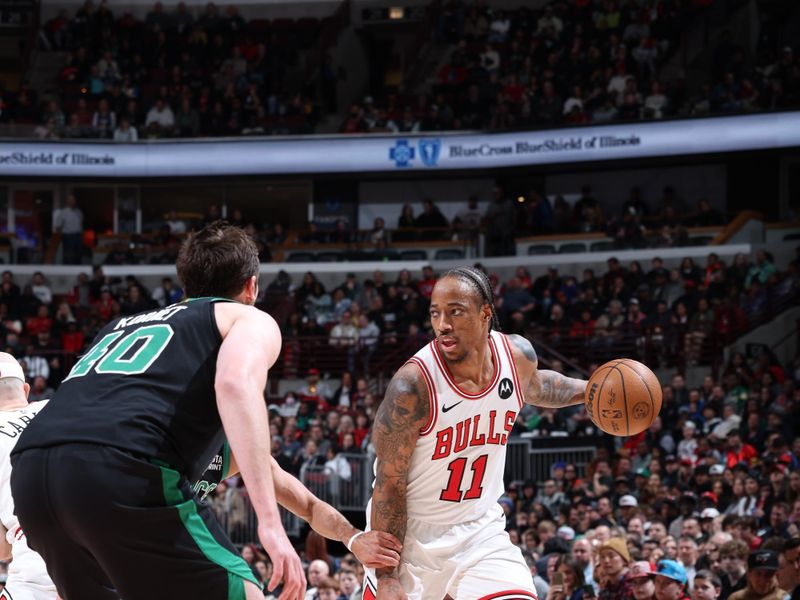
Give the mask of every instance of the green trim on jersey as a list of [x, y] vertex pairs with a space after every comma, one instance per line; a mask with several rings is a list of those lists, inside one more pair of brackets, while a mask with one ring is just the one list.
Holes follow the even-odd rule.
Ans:
[[231, 450], [229, 445], [227, 441], [223, 443], [222, 452], [222, 458], [223, 456], [222, 468], [221, 481], [226, 479], [230, 476], [231, 456]]
[[234, 554], [217, 542], [198, 513], [194, 499], [185, 500], [179, 486], [180, 475], [177, 471], [157, 463], [161, 471], [164, 499], [168, 504], [177, 509], [180, 518], [185, 528], [207, 559], [228, 571], [228, 600], [245, 600], [244, 580], [250, 581], [262, 588], [244, 559]]

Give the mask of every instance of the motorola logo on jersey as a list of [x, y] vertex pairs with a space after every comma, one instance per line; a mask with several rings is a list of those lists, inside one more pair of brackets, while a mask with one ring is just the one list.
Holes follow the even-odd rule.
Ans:
[[508, 399], [512, 395], [514, 390], [512, 382], [509, 378], [503, 378], [500, 382], [498, 389], [499, 395], [503, 400]]

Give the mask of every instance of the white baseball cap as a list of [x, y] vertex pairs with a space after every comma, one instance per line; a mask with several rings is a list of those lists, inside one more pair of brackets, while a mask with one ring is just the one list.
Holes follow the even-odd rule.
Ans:
[[702, 511], [700, 518], [703, 519], [714, 519], [720, 516], [720, 512], [715, 508], [707, 508]]
[[0, 378], [13, 377], [25, 382], [25, 376], [22, 368], [18, 361], [10, 354], [4, 352], [0, 352]]
[[725, 466], [724, 466], [720, 464], [715, 464], [710, 467], [709, 470], [710, 475], [720, 475], [724, 474], [725, 470]]
[[567, 541], [572, 541], [575, 537], [575, 530], [569, 526], [563, 525], [557, 529], [557, 535]]
[[619, 501], [619, 507], [637, 507], [638, 503], [637, 499], [631, 495], [623, 495]]

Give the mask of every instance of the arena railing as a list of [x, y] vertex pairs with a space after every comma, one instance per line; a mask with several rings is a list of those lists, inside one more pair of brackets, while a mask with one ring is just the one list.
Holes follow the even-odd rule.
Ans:
[[575, 465], [577, 478], [585, 478], [589, 463], [596, 457], [598, 445], [596, 438], [568, 436], [566, 431], [558, 433], [558, 437], [549, 436], [545, 437], [528, 434], [518, 437], [511, 437], [508, 442], [505, 475], [504, 479], [508, 483], [519, 483], [530, 481], [540, 484], [552, 476], [551, 470], [555, 464]]
[[[224, 497], [215, 497], [214, 493], [205, 500], [212, 503], [212, 508], [220, 524], [233, 543], [238, 547], [251, 543], [259, 544], [258, 527], [258, 520], [245, 487], [240, 486], [227, 489]], [[288, 536], [295, 538], [300, 537], [304, 527], [303, 520], [284, 508], [280, 507], [281, 520]]]

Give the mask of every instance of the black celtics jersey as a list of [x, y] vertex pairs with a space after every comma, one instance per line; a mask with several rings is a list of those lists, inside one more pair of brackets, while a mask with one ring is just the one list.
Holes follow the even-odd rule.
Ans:
[[47, 407], [19, 439], [14, 452], [72, 443], [88, 443], [114, 447], [154, 460], [163, 462], [194, 480], [201, 476], [223, 443], [224, 436], [216, 404], [214, 385], [217, 355], [222, 341], [214, 316], [214, 303], [223, 300], [214, 298], [199, 298], [112, 321], [99, 333], [92, 346], [77, 362], [59, 388]]

